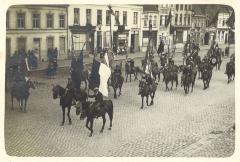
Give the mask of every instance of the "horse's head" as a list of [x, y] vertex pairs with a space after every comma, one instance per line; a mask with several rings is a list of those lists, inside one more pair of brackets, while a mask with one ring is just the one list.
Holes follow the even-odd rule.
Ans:
[[[78, 108], [78, 112], [81, 112], [80, 116], [80, 120], [84, 120], [86, 118], [88, 111], [89, 107], [90, 109], [91, 103], [92, 102], [82, 102], [82, 109], [80, 108]], [[77, 109], [76, 112], [77, 114]]]
[[139, 93], [137, 94], [142, 94], [142, 92], [143, 92], [146, 85], [146, 82], [139, 80]]
[[78, 101], [75, 107], [76, 107], [76, 115], [79, 115], [82, 110], [82, 104], [79, 102]]
[[34, 84], [31, 80], [32, 79], [27, 79], [26, 82], [28, 87], [34, 89], [35, 89], [35, 85]]
[[53, 99], [57, 99], [60, 95], [60, 86], [58, 85], [53, 85], [52, 91]]

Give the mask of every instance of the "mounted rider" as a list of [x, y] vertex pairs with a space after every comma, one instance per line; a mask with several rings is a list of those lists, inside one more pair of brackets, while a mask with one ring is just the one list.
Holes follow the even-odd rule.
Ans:
[[[92, 107], [93, 107], [92, 111], [94, 110], [97, 112], [95, 113], [100, 115], [100, 111], [103, 106], [103, 94], [100, 92], [98, 87], [95, 87], [94, 90], [94, 95], [88, 95], [88, 97], [93, 98], [95, 98], [95, 102], [94, 102]], [[98, 118], [97, 114], [95, 117]]]

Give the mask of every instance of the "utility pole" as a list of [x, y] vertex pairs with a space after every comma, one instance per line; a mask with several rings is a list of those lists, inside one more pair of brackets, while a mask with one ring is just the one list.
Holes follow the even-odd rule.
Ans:
[[111, 22], [111, 15], [114, 15], [111, 5], [108, 5], [109, 10], [110, 12], [110, 16], [109, 14], [110, 18], [110, 46], [112, 50], [112, 29], [111, 25], [112, 27]]

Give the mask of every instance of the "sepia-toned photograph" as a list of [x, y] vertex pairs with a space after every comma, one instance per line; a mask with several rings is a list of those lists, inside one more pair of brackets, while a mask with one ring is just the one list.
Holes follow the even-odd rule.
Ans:
[[8, 7], [6, 14], [6, 28], [5, 95], [4, 132], [5, 153], [12, 157], [191, 157], [224, 158], [231, 157], [235, 150], [235, 30], [235, 11], [231, 6], [220, 4], [160, 4], [130, 4], [89, 4], [84, 4], [17, 4]]

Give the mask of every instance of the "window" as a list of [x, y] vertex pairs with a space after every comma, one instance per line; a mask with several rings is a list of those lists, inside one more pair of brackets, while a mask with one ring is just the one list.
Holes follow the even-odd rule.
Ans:
[[47, 28], [53, 28], [53, 15], [51, 14], [47, 14]]
[[180, 5], [180, 10], [183, 10], [183, 5]]
[[66, 47], [65, 46], [65, 37], [60, 37], [59, 40], [60, 48], [59, 46], [60, 50], [59, 48], [59, 54], [62, 55], [60, 54], [65, 54]]
[[185, 5], [185, 10], [187, 10], [188, 5]]
[[180, 10], [179, 9], [179, 5], [177, 3], [176, 7], [176, 11]]
[[182, 14], [180, 14], [180, 25], [182, 25]]
[[110, 25], [110, 11], [108, 9], [106, 12], [106, 25]]
[[97, 25], [102, 25], [102, 10], [97, 10]]
[[191, 10], [191, 5], [189, 5], [189, 10]]
[[123, 11], [123, 24], [126, 25], [127, 25], [127, 12], [125, 11]]
[[190, 25], [190, 15], [188, 15], [188, 25]]
[[175, 23], [177, 26], [178, 22], [178, 14], [176, 14], [175, 17]]
[[160, 19], [160, 26], [162, 26], [163, 16], [161, 14]]
[[91, 9], [86, 9], [86, 24], [91, 24]]
[[153, 27], [156, 27], [156, 24], [157, 16], [154, 16], [153, 23]]
[[168, 17], [169, 16], [165, 15], [165, 24], [166, 26], [168, 22], [166, 21], [168, 21]]
[[54, 47], [54, 38], [52, 37], [47, 37], [47, 49], [53, 49]]
[[223, 20], [222, 25], [223, 26], [225, 26], [225, 20]]
[[60, 15], [59, 18], [59, 24], [60, 28], [65, 28], [65, 15]]
[[115, 11], [115, 25], [119, 25], [119, 11]]
[[21, 50], [26, 51], [26, 38], [24, 37], [20, 37], [18, 38], [17, 39], [17, 48], [19, 52]]
[[40, 28], [40, 14], [33, 14], [33, 28]]
[[184, 15], [184, 25], [187, 25], [187, 15]]
[[9, 10], [6, 15], [6, 28], [9, 28]]
[[25, 28], [25, 14], [23, 13], [18, 13], [17, 16], [17, 28]]
[[144, 27], [147, 27], [148, 16], [146, 15], [144, 15]]
[[133, 24], [138, 24], [138, 12], [134, 12], [134, 20]]
[[74, 24], [79, 24], [80, 16], [79, 8], [74, 8]]

